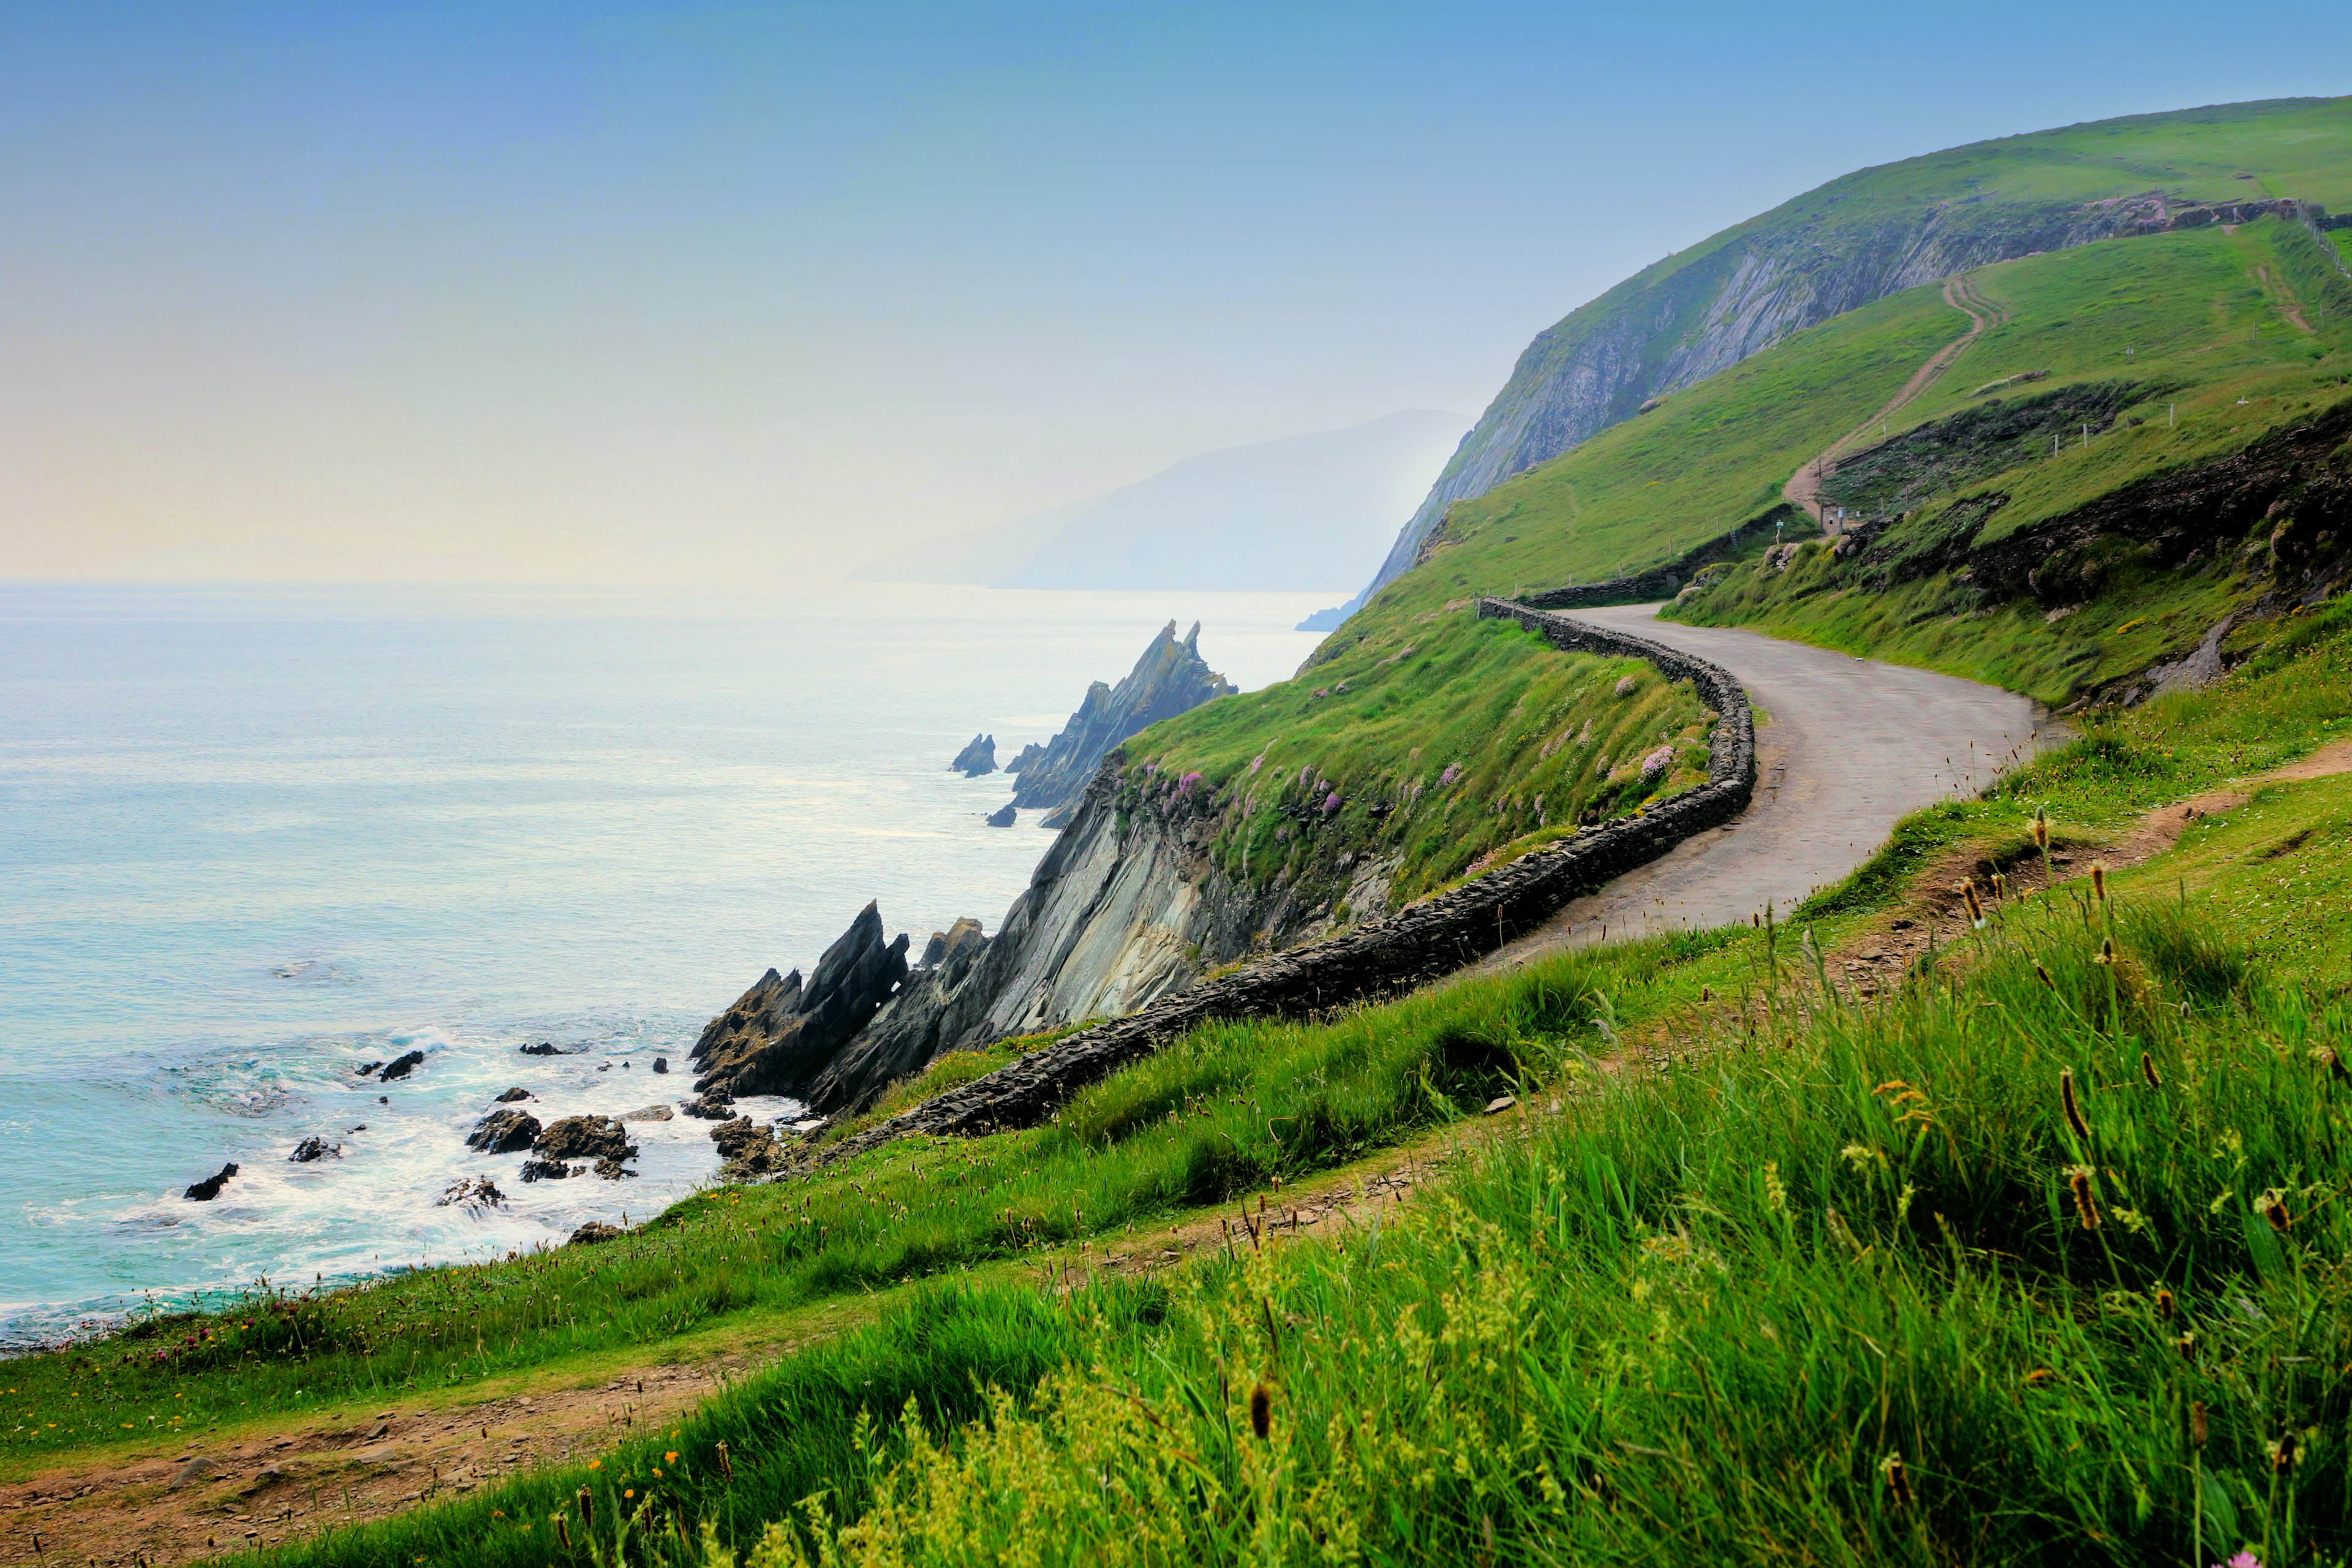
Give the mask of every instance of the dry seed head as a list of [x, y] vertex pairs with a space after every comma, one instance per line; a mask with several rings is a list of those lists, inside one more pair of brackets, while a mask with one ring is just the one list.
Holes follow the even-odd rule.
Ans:
[[583, 1484], [578, 1490], [576, 1500], [582, 1515], [584, 1525], [593, 1527], [593, 1494], [589, 1487]]
[[2050, 832], [2045, 808], [2037, 805], [2032, 823], [2032, 836], [2037, 849], [2047, 849], [2050, 838]]
[[2092, 1173], [2089, 1167], [2074, 1167], [2069, 1173], [2069, 1187], [2083, 1230], [2093, 1231], [2100, 1228], [2101, 1219], [2092, 1192]]
[[2264, 1204], [2263, 1210], [2263, 1215], [2274, 1231], [2283, 1234], [2286, 1233], [2293, 1222], [2282, 1199], [2274, 1197]]
[[559, 1541], [563, 1549], [570, 1551], [572, 1545], [567, 1521], [563, 1514], [557, 1512], [552, 1518]]
[[1987, 922], [1984, 908], [1979, 898], [1974, 883], [1970, 880], [1962, 883], [1961, 888], [1972, 927], [1980, 930], [1984, 928]]
[[730, 1451], [727, 1444], [722, 1440], [716, 1445], [716, 1455], [724, 1479], [730, 1484], [733, 1479]]
[[1249, 1404], [1251, 1427], [1255, 1436], [1261, 1440], [1270, 1437], [1272, 1390], [1263, 1382], [1259, 1382], [1252, 1389]]
[[1898, 1505], [1906, 1508], [1912, 1505], [1914, 1500], [1904, 1461], [1899, 1452], [1891, 1452], [1881, 1461], [1879, 1468]]
[[2296, 1458], [2296, 1439], [2294, 1432], [2288, 1431], [2272, 1447], [2273, 1468], [2274, 1472], [2284, 1472], [2293, 1468]]
[[2209, 1439], [2209, 1426], [2207, 1406], [2202, 1401], [2192, 1403], [2191, 1413], [2191, 1435], [2194, 1445], [2201, 1449]]
[[2150, 1054], [2144, 1051], [2140, 1059], [2140, 1068], [2143, 1079], [2150, 1088], [2158, 1089], [2162, 1088], [2162, 1080]]
[[2103, 937], [2098, 953], [2094, 956], [2094, 963], [2104, 965], [2113, 965], [2116, 962], [2116, 952], [2111, 938]]
[[2055, 990], [2054, 983], [2047, 971], [2038, 960], [2033, 962], [2033, 968], [2039, 981], [2048, 989]]
[[2182, 1360], [2186, 1362], [2193, 1362], [2195, 1358], [2195, 1348], [2196, 1342], [2193, 1331], [2183, 1331], [2176, 1342], [2176, 1347]]
[[2106, 900], [2106, 868], [2103, 862], [2094, 862], [2091, 872], [2095, 897], [2102, 900]]
[[1990, 879], [1991, 889], [1997, 903], [2007, 898], [2007, 885], [2004, 874], [1996, 871]]
[[2062, 1068], [2060, 1079], [2062, 1107], [2066, 1121], [2077, 1139], [2086, 1143], [2091, 1140], [2091, 1131], [2082, 1113], [2077, 1098], [2074, 1076], [2070, 1068]]
[[2159, 1321], [2169, 1322], [2175, 1316], [2177, 1309], [2175, 1298], [2168, 1289], [2159, 1288], [2156, 1295], [2156, 1308]]

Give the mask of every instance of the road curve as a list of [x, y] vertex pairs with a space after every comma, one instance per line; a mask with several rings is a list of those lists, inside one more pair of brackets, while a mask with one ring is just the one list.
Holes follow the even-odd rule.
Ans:
[[1665, 930], [1744, 922], [1769, 901], [1782, 911], [1846, 876], [1882, 843], [1900, 816], [1941, 799], [1974, 794], [2009, 766], [2055, 738], [2037, 704], [2025, 698], [1964, 679], [1842, 654], [1738, 629], [1691, 626], [1656, 619], [1657, 605], [1578, 609], [1572, 617], [1655, 641], [1722, 666], [1740, 680], [1759, 711], [1757, 785], [1750, 807], [1730, 826], [1702, 833], [1651, 863], [1566, 906], [1549, 923], [1476, 966], [1489, 972], [1551, 949]]

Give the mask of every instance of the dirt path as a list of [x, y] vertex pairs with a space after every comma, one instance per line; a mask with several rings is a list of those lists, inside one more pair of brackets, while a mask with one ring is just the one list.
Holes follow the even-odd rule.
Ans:
[[1818, 522], [1823, 515], [1819, 497], [1820, 485], [1839, 457], [1865, 437], [1873, 426], [1881, 426], [1933, 384], [1985, 330], [2006, 322], [2008, 314], [1979, 291], [1969, 276], [1963, 272], [1947, 279], [1942, 293], [1947, 303], [1969, 315], [1971, 324], [1964, 333], [1932, 354], [1915, 372], [1894, 398], [1799, 469], [1784, 487], [1784, 498]]
[[[1966, 934], [1969, 919], [1959, 884], [1974, 879], [1981, 899], [1990, 893], [1989, 877], [1995, 868], [1974, 853], [1962, 853], [1948, 858], [1917, 877], [1906, 906], [1878, 929], [1851, 940], [1829, 956], [1831, 966], [1864, 995], [1893, 985], [1931, 942], [1948, 947]], [[2303, 760], [2147, 813], [2114, 839], [2096, 844], [2073, 844], [2053, 852], [2051, 869], [2060, 882], [2085, 878], [2095, 862], [2115, 872], [2140, 866], [2172, 848], [2188, 825], [2202, 816], [2237, 809], [2263, 784], [2315, 779], [2352, 773], [2352, 739], [2331, 742]], [[2036, 855], [2011, 869], [2010, 878], [2020, 893], [2042, 888], [2042, 868]]]
[[0, 1486], [0, 1562], [49, 1564], [175, 1564], [229, 1551], [270, 1546], [405, 1511], [428, 1501], [457, 1498], [537, 1466], [604, 1452], [621, 1432], [682, 1415], [730, 1379], [756, 1369], [749, 1357], [694, 1365], [672, 1363], [639, 1367], [585, 1387], [543, 1387], [491, 1401], [434, 1408], [415, 1402], [348, 1408], [337, 1417], [215, 1442], [190, 1434], [143, 1457], [66, 1467]]

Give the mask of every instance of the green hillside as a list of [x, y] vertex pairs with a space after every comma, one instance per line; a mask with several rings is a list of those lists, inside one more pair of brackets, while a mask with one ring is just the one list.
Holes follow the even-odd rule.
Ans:
[[1475, 498], [1632, 416], [1653, 396], [1684, 388], [1801, 329], [1953, 272], [2105, 237], [2158, 209], [2284, 197], [2341, 210], [2352, 205], [2352, 99], [2264, 101], [2137, 116], [1974, 143], [1849, 174], [1650, 266], [1538, 334], [1403, 532], [1380, 578], [1383, 584], [1410, 566], [1418, 543], [1455, 502]]

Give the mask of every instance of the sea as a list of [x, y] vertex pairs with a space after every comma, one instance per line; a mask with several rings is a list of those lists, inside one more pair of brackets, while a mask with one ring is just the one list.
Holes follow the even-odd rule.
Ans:
[[[1093, 679], [1118, 679], [1165, 621], [1201, 622], [1202, 655], [1246, 690], [1288, 677], [1318, 638], [1290, 628], [1336, 595], [1034, 593], [879, 584], [796, 595], [0, 586], [0, 1349], [58, 1342], [142, 1310], [219, 1300], [261, 1282], [302, 1289], [561, 1242], [584, 1220], [643, 1220], [712, 1179], [718, 1159], [700, 1120], [632, 1121], [637, 1176], [521, 1184], [520, 1155], [478, 1155], [463, 1140], [500, 1091], [523, 1088], [537, 1117], [635, 1111], [688, 1098], [696, 1035], [770, 966], [806, 970], [869, 900], [914, 948], [963, 914], [994, 931], [1053, 837], [1029, 816], [1009, 829], [982, 821], [1010, 796], [1003, 773], [967, 780], [946, 764], [976, 731], [994, 734], [1000, 758], [1057, 731]], [[439, 1203], [453, 1183], [487, 1174], [506, 1194], [503, 1206]], [[357, 1069], [418, 1050], [424, 1061], [387, 1085]], [[182, 1194], [230, 1162], [239, 1170], [209, 1204]], [[305, 1163], [289, 1155], [313, 1136], [338, 1152]]]

